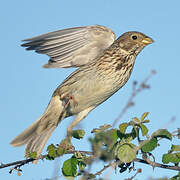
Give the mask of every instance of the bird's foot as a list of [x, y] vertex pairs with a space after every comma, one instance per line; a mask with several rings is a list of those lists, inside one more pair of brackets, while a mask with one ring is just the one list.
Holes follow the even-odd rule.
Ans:
[[66, 151], [71, 151], [75, 149], [76, 148], [72, 145], [71, 141], [71, 137], [68, 137], [68, 135], [65, 139], [60, 142], [59, 146], [61, 147]]

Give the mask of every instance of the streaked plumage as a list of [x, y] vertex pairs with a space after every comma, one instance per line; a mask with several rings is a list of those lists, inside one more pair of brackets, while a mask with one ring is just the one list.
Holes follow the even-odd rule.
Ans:
[[70, 75], [54, 92], [47, 108], [40, 118], [34, 122], [34, 123], [11, 142], [11, 146], [18, 146], [26, 144], [26, 155], [30, 152], [37, 152], [38, 157], [43, 149], [46, 142], [54, 130], [65, 117], [76, 115], [75, 119], [68, 129], [69, 131], [79, 122], [86, 117], [88, 113], [111, 96], [123, 86], [128, 80], [132, 71], [136, 57], [145, 46], [152, 43], [154, 41], [142, 33], [138, 32], [129, 32], [125, 33], [116, 40], [113, 32], [109, 29], [103, 26], [88, 26], [84, 27], [80, 27], [62, 30], [35, 37], [30, 39], [26, 39], [27, 43], [23, 44], [28, 50], [35, 50], [36, 52], [49, 55], [51, 59], [44, 67], [80, 67]]

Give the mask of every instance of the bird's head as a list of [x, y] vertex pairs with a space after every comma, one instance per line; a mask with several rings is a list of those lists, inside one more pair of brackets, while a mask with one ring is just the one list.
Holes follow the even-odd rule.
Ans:
[[135, 53], [136, 55], [146, 46], [154, 42], [151, 38], [140, 32], [132, 31], [128, 32], [127, 32], [121, 35], [117, 40], [117, 42], [120, 48], [126, 51], [126, 52], [134, 54]]

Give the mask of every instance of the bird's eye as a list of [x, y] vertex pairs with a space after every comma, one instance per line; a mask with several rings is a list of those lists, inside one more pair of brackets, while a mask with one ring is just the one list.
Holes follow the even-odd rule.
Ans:
[[133, 40], [136, 40], [137, 38], [136, 34], [135, 36], [134, 34], [132, 37]]

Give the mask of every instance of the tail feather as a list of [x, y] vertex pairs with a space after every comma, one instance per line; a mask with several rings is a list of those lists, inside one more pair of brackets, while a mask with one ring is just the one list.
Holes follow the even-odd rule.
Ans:
[[40, 155], [47, 141], [57, 126], [60, 121], [60, 119], [59, 119], [63, 110], [63, 107], [62, 102], [57, 95], [54, 98], [53, 96], [47, 108], [41, 117], [35, 121], [32, 125], [25, 130], [13, 140], [10, 144], [13, 146], [20, 146], [26, 144], [26, 151], [25, 156], [27, 157], [29, 152], [35, 152], [37, 153], [37, 157]]
[[36, 131], [39, 124], [40, 118], [36, 120], [31, 126], [26, 129], [14, 139], [12, 140], [10, 144], [15, 147], [25, 145], [23, 144], [27, 144], [28, 140], [32, 137], [34, 132]]
[[[25, 155], [27, 158], [29, 154], [29, 152], [36, 152], [37, 154], [37, 158], [40, 155], [43, 150], [44, 147], [47, 141], [51, 135], [54, 130], [55, 130], [56, 126], [54, 126], [50, 128], [45, 130], [42, 134], [38, 135], [36, 132], [31, 138], [28, 142], [26, 146], [26, 150]], [[37, 160], [32, 162], [35, 164], [37, 163]]]

